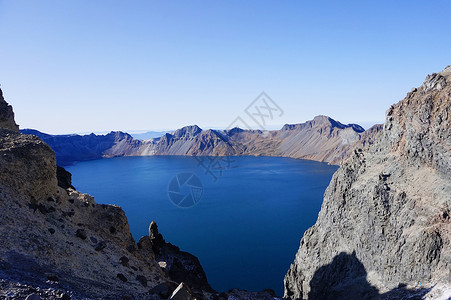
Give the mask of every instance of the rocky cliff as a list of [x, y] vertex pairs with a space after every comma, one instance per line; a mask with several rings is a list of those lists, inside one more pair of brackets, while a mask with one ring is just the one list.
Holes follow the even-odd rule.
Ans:
[[19, 131], [19, 128], [14, 119], [14, 114], [12, 108], [4, 99], [2, 90], [0, 88], [0, 128], [3, 128], [11, 130], [17, 132]]
[[55, 155], [52, 149], [38, 137], [19, 133], [15, 124], [11, 107], [1, 98], [0, 120], [2, 120], [0, 132], [0, 298], [15, 299], [23, 299], [30, 293], [51, 299], [82, 299], [91, 298], [116, 299], [167, 299], [175, 288], [184, 280], [186, 292], [189, 288], [191, 294], [198, 299], [211, 296], [213, 292], [207, 281], [205, 274], [197, 258], [164, 241], [153, 222], [149, 230], [149, 236], [142, 238], [137, 244], [132, 237], [126, 216], [121, 208], [113, 205], [98, 205], [91, 196], [75, 191], [70, 182], [70, 174], [56, 165]]
[[409, 92], [404, 100], [389, 108], [382, 132], [376, 136], [374, 144], [364, 150], [355, 150], [334, 175], [325, 193], [324, 200], [316, 224], [305, 232], [294, 261], [285, 277], [285, 296], [291, 299], [355, 299], [378, 298], [389, 299], [412, 298], [419, 299], [426, 294], [433, 298], [450, 298], [451, 276], [451, 216], [451, 65], [440, 73], [429, 75], [422, 86]]
[[37, 135], [50, 145], [56, 153], [58, 163], [65, 165], [77, 161], [96, 159], [103, 157], [125, 156], [172, 155], [195, 156], [226, 156], [239, 155], [262, 156], [278, 156], [307, 159], [338, 164], [351, 153], [352, 149], [368, 144], [371, 144], [376, 133], [381, 130], [382, 125], [377, 125], [366, 131], [361, 127], [355, 124], [345, 125], [326, 116], [317, 116], [312, 120], [302, 124], [286, 125], [280, 130], [271, 131], [247, 130], [236, 128], [229, 130], [203, 130], [195, 125], [187, 126], [157, 138], [143, 141], [134, 139], [128, 134], [120, 132], [112, 132], [106, 135], [48, 135], [35, 130], [22, 130], [21, 133]]

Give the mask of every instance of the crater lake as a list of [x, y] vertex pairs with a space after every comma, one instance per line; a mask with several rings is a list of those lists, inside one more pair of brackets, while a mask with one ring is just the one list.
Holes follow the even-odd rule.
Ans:
[[149, 156], [145, 157], [120, 157], [81, 162], [65, 167], [72, 175], [72, 183], [79, 191], [93, 195], [97, 203], [119, 205], [125, 210], [134, 239], [138, 240], [142, 235], [147, 235], [150, 222], [155, 220], [165, 240], [198, 257], [206, 273], [210, 284], [216, 291], [226, 291], [233, 288], [258, 291], [268, 288], [273, 289], [279, 297], [283, 295], [283, 278], [294, 258], [304, 231], [314, 224], [321, 207], [324, 191], [338, 167], [318, 162], [277, 157], [205, 157]]

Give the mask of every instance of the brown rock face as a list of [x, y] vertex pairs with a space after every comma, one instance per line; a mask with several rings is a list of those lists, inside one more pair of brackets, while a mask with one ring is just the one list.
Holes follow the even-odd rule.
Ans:
[[392, 106], [387, 113], [387, 121], [385, 126], [387, 134], [387, 138], [391, 144], [392, 151], [408, 157], [409, 161], [414, 161], [420, 165], [426, 165], [434, 169], [443, 174], [451, 174], [451, 112], [450, 108], [451, 88], [451, 65], [444, 70], [437, 74], [428, 75], [424, 83], [420, 88], [409, 93], [405, 99], [397, 104]]
[[15, 122], [14, 119], [14, 115], [12, 107], [4, 100], [3, 93], [1, 89], [0, 90], [0, 128], [10, 130], [16, 132], [20, 131], [18, 126]]
[[26, 195], [33, 198], [37, 201], [44, 200], [53, 195], [56, 191], [56, 162], [54, 152], [50, 147], [37, 137], [29, 135], [24, 135], [8, 130], [0, 129], [0, 182], [4, 185], [14, 190], [15, 193]]
[[397, 299], [409, 296], [422, 297], [428, 292], [431, 298], [449, 297], [451, 258], [451, 223], [450, 219], [451, 193], [451, 67], [447, 67], [444, 71], [428, 76], [422, 86], [407, 94], [406, 98], [388, 110], [383, 131], [376, 136], [374, 144], [364, 151], [356, 150], [334, 175], [325, 195], [323, 204], [316, 224], [305, 232], [295, 259], [285, 278], [285, 296], [291, 299], [364, 299], [368, 298]]

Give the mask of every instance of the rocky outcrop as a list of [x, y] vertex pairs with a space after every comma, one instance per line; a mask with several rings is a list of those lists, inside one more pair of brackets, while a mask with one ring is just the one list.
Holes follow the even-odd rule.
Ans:
[[194, 156], [230, 156], [239, 155], [262, 156], [277, 156], [306, 159], [339, 164], [343, 159], [347, 158], [354, 148], [364, 146], [373, 142], [374, 137], [383, 125], [377, 125], [366, 131], [358, 125], [354, 124], [345, 125], [325, 116], [317, 116], [312, 120], [302, 124], [286, 125], [280, 130], [273, 131], [245, 130], [234, 128], [230, 130], [203, 130], [196, 125], [183, 127], [172, 133], [167, 133], [161, 137], [143, 141], [133, 139], [130, 135], [120, 132], [112, 132], [106, 135], [94, 135], [82, 136], [76, 135], [54, 136], [41, 133], [35, 130], [24, 129], [21, 133], [38, 135], [54, 149], [59, 163], [63, 165], [82, 160], [97, 159], [103, 157], [127, 156], [171, 155]]
[[[10, 128], [11, 120], [0, 131], [0, 284], [2, 290], [0, 296], [5, 296], [3, 289], [8, 289], [7, 296], [11, 298], [18, 297], [27, 291], [51, 297], [61, 296], [80, 298], [94, 298], [115, 299], [131, 298], [138, 299], [154, 299], [167, 298], [176, 287], [183, 281], [190, 285], [194, 293], [201, 299], [214, 292], [208, 284], [205, 274], [197, 258], [165, 242], [161, 235], [156, 234], [144, 238], [137, 244], [132, 237], [126, 216], [121, 208], [113, 205], [102, 205], [95, 202], [93, 197], [74, 190], [70, 181], [70, 173], [57, 166], [54, 151], [37, 136], [21, 134]], [[123, 136], [113, 135], [117, 147], [125, 146]], [[163, 255], [168, 264], [164, 268], [157, 260]], [[145, 247], [145, 240], [157, 247]]]
[[413, 297], [421, 298], [427, 293], [434, 298], [448, 298], [450, 292], [451, 246], [450, 242], [451, 222], [450, 216], [451, 192], [451, 65], [442, 72], [428, 76], [422, 86], [409, 92], [405, 99], [388, 109], [384, 128], [376, 137], [373, 145], [363, 151], [356, 149], [335, 174], [325, 193], [324, 200], [316, 224], [305, 232], [294, 261], [285, 277], [285, 297], [292, 299], [363, 299], [370, 298], [394, 299]]
[[2, 90], [0, 88], [0, 128], [1, 128], [17, 132], [19, 131], [19, 128], [14, 119], [14, 114], [12, 108], [4, 99]]
[[192, 289], [199, 291], [203, 291], [214, 292], [214, 291], [209, 284], [205, 273], [200, 263], [196, 257], [189, 253], [181, 251], [178, 247], [166, 242], [162, 236], [158, 231], [158, 227], [155, 222], [151, 222], [149, 229], [149, 236], [141, 238], [138, 243], [138, 249], [149, 249], [155, 254], [155, 258], [159, 265], [168, 277], [175, 282], [182, 282], [182, 281]]
[[70, 188], [75, 190], [75, 187], [72, 186], [72, 174], [64, 169], [63, 167], [57, 166], [57, 176], [58, 186], [64, 189], [66, 189]]

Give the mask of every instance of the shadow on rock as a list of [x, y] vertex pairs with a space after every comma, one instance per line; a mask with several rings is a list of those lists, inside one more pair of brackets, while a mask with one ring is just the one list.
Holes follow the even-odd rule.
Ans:
[[399, 288], [394, 289], [380, 295], [379, 295], [378, 299], [383, 300], [401, 299], [418, 300], [425, 299], [424, 296], [433, 288], [424, 288], [412, 289], [408, 289], [405, 284], [400, 284]]
[[346, 299], [350, 300], [373, 299], [402, 299], [407, 296], [411, 299], [423, 299], [423, 296], [431, 290], [422, 288], [418, 289], [407, 289], [406, 285], [401, 285], [397, 288], [386, 293], [380, 294], [377, 288], [371, 285], [367, 280], [367, 273], [363, 265], [356, 256], [355, 252], [348, 254], [343, 252], [333, 258], [331, 263], [320, 268], [316, 271], [310, 283], [310, 291], [308, 295], [308, 299]]

